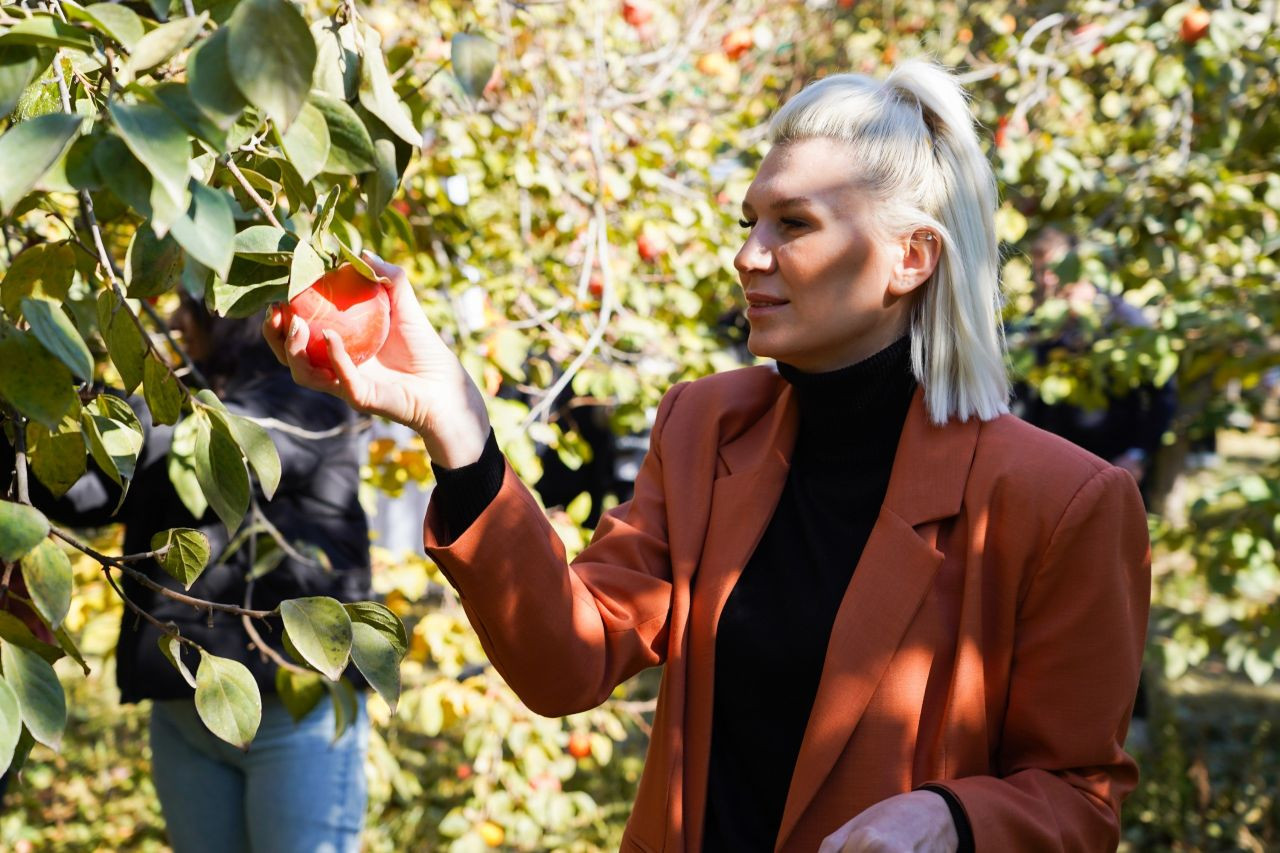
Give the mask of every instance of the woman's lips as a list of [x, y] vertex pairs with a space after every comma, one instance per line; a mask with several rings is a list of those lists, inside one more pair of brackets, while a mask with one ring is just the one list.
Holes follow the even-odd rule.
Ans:
[[746, 314], [749, 320], [767, 317], [790, 303], [786, 300], [764, 295], [748, 294], [747, 299], [748, 306]]

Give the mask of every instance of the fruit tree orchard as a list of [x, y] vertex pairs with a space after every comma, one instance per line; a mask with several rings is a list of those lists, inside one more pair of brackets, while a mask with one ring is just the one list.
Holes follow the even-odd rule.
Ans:
[[[1041, 6], [1000, 2], [675, 3], [304, 3], [264, 0], [76, 4], [60, 0], [0, 10], [0, 163], [5, 251], [0, 258], [0, 393], [7, 436], [21, 452], [0, 504], [0, 550], [7, 580], [21, 572], [36, 614], [58, 643], [45, 645], [15, 620], [0, 617], [0, 760], [57, 745], [68, 710], [52, 661], [81, 657], [76, 638], [110, 598], [86, 605], [131, 565], [77, 532], [55, 529], [23, 499], [30, 476], [57, 492], [94, 463], [126, 484], [139, 449], [131, 413], [95, 388], [140, 389], [157, 421], [190, 424], [189, 455], [174, 465], [183, 500], [268, 543], [257, 504], [273, 489], [273, 451], [261, 426], [223, 412], [160, 319], [181, 287], [224, 315], [244, 316], [295, 293], [366, 246], [408, 269], [427, 310], [489, 393], [499, 442], [527, 482], [539, 477], [539, 448], [551, 447], [572, 468], [591, 452], [555, 405], [562, 394], [609, 405], [617, 432], [636, 433], [671, 382], [734, 366], [735, 329], [721, 321], [735, 304], [736, 207], [762, 153], [762, 122], [783, 99], [812, 77], [845, 69], [872, 72], [899, 57], [927, 52], [966, 75], [1001, 184], [1009, 317], [1053, 325], [1061, 305], [1032, 306], [1027, 245], [1047, 225], [1079, 237], [1059, 272], [1080, 275], [1146, 313], [1149, 325], [1101, 331], [1085, 353], [1037, 365], [1018, 347], [1013, 364], [1047, 397], [1096, 402], [1105, 390], [1173, 378], [1182, 401], [1161, 460], [1154, 529], [1159, 563], [1151, 661], [1169, 677], [1215, 657], [1265, 683], [1280, 662], [1275, 467], [1224, 480], [1189, 507], [1169, 499], [1192, 440], [1228, 421], [1272, 429], [1277, 416], [1264, 379], [1277, 360], [1278, 40], [1273, 6], [1075, 1]], [[386, 565], [376, 580], [393, 615], [308, 602], [258, 621], [366, 619], [383, 639], [378, 667], [404, 656], [400, 702], [388, 679], [373, 757], [385, 831], [472, 847], [609, 844], [619, 830], [650, 710], [644, 679], [598, 711], [561, 722], [534, 718], [494, 677], [442, 580], [425, 564]], [[388, 492], [430, 476], [419, 449], [382, 441], [371, 448], [369, 483]], [[162, 566], [188, 584], [210, 556], [178, 530], [152, 547]], [[551, 514], [572, 550], [584, 541], [582, 500]], [[298, 642], [299, 668], [330, 673], [339, 662]], [[251, 737], [252, 702], [232, 713], [228, 740]], [[195, 684], [238, 676], [207, 656]], [[56, 668], [73, 694], [76, 677], [63, 661]]]

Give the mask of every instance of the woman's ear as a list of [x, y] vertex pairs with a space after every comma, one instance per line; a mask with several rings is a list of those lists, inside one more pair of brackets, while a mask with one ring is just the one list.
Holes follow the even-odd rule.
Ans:
[[903, 238], [901, 258], [895, 266], [893, 278], [890, 283], [890, 292], [896, 296], [905, 296], [926, 282], [933, 274], [941, 255], [941, 240], [933, 231], [920, 227]]

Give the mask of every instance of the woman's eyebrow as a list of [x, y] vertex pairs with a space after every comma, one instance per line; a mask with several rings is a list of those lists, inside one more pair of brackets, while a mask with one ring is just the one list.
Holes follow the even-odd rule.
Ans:
[[[803, 196], [796, 196], [779, 200], [767, 206], [775, 210], [800, 207], [807, 207], [813, 203], [810, 198]], [[745, 200], [742, 203], [742, 208], [744, 212], [755, 210], [750, 203]]]

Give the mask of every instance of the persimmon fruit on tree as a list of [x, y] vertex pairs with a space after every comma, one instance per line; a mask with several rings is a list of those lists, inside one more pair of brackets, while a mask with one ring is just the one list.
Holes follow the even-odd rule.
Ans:
[[305, 290], [295, 296], [281, 308], [286, 329], [296, 315], [306, 323], [309, 331], [307, 350], [308, 359], [313, 366], [331, 368], [331, 364], [324, 335], [326, 331], [332, 330], [338, 334], [353, 362], [359, 364], [373, 357], [385, 343], [390, 330], [390, 301], [386, 290], [381, 283], [367, 278], [351, 265], [344, 265], [325, 274]]

